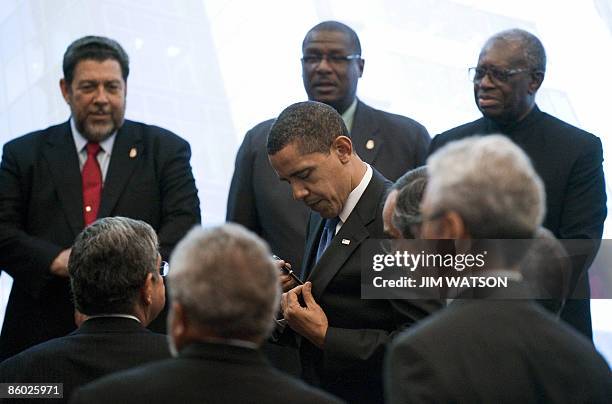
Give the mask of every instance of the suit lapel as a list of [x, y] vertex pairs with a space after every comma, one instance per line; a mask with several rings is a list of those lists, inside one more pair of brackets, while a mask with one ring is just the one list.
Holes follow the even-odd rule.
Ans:
[[[385, 179], [374, 169], [371, 180], [359, 201], [319, 261], [312, 270], [308, 279], [313, 285], [313, 296], [318, 299], [339, 270], [343, 267], [344, 263], [350, 258], [363, 241], [369, 238], [370, 234], [366, 226], [376, 219], [377, 206], [385, 184]], [[310, 264], [314, 263], [318, 242], [318, 238], [313, 239], [316, 234], [320, 235], [322, 228], [322, 219], [318, 227], [318, 231], [312, 232], [310, 240], [308, 259]]]
[[[317, 213], [311, 213], [309, 218], [308, 227], [308, 235], [305, 247], [305, 255], [302, 264], [302, 275], [309, 268], [313, 267], [315, 263], [318, 246], [319, 241], [323, 230], [324, 222], [323, 218]], [[303, 277], [303, 279], [309, 279], [311, 270], [308, 277]]]
[[378, 120], [372, 109], [359, 100], [358, 102], [353, 122], [353, 126], [351, 132], [351, 137], [354, 148], [362, 159], [369, 164], [373, 165], [383, 143], [382, 137], [378, 136], [379, 124]]
[[43, 152], [44, 157], [48, 163], [52, 180], [56, 186], [57, 193], [62, 207], [75, 237], [84, 228], [82, 193], [82, 185], [80, 168], [76, 149], [70, 128], [69, 121], [52, 129], [48, 136]]
[[98, 216], [103, 217], [110, 216], [112, 211], [123, 192], [136, 167], [144, 154], [144, 146], [142, 142], [142, 133], [132, 122], [126, 121], [117, 134], [114, 145], [108, 170], [104, 184], [100, 208]]

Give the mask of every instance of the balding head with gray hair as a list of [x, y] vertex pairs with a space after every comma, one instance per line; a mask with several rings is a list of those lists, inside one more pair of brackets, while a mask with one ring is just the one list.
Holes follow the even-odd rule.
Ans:
[[471, 237], [477, 239], [530, 238], [541, 224], [545, 213], [545, 195], [543, 185], [526, 154], [504, 135], [490, 135], [483, 137], [475, 136], [448, 144], [430, 156], [427, 162], [429, 178], [426, 194], [426, 199], [430, 215], [453, 211], [461, 217]]
[[172, 269], [169, 276], [171, 299], [182, 306], [189, 323], [200, 329], [205, 330], [208, 337], [262, 342], [271, 330], [275, 311], [278, 307], [280, 295], [280, 286], [278, 280], [278, 271], [274, 265], [267, 244], [255, 234], [236, 224], [226, 224], [218, 227], [207, 229], [199, 227], [193, 228], [176, 247], [170, 262]]

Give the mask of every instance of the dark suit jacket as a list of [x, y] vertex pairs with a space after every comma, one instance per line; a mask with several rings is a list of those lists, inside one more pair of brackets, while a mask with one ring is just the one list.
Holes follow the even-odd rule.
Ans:
[[300, 350], [304, 379], [350, 402], [382, 403], [382, 361], [386, 344], [397, 332], [423, 318], [441, 306], [440, 302], [423, 301], [361, 299], [361, 272], [367, 257], [361, 255], [366, 251], [365, 244], [367, 240], [384, 238], [382, 218], [382, 208], [386, 191], [391, 184], [374, 169], [372, 179], [355, 207], [316, 265], [316, 254], [324, 223], [320, 215], [311, 213], [306, 248], [304, 267], [312, 269], [308, 278], [312, 283], [312, 294], [327, 316], [329, 325], [322, 351], [305, 339], [301, 339]]
[[456, 300], [444, 309], [399, 335], [389, 347], [385, 368], [385, 390], [387, 402], [391, 404], [413, 403], [608, 403], [612, 394], [612, 374], [604, 359], [586, 338], [533, 302], [522, 300]]
[[339, 403], [340, 401], [272, 368], [258, 351], [247, 348], [218, 344], [199, 343], [190, 345], [181, 351], [178, 358], [158, 362], [106, 377], [77, 390], [70, 403], [128, 403], [216, 403], [225, 404], [234, 403], [275, 404], [283, 402], [292, 403]]
[[[236, 163], [229, 194], [227, 209], [227, 220], [239, 223], [257, 233], [269, 243], [273, 252], [290, 263], [300, 272], [305, 238], [305, 231], [308, 218], [308, 209], [303, 203], [292, 199], [292, 193], [289, 185], [280, 182], [268, 159], [266, 147], [268, 133], [275, 120], [268, 120], [256, 126], [247, 133], [236, 157]], [[409, 170], [424, 164], [430, 138], [425, 128], [417, 122], [407, 117], [392, 114], [374, 109], [359, 101], [355, 112], [351, 136], [354, 149], [361, 158], [381, 172], [385, 177], [393, 181]], [[373, 148], [367, 149], [368, 140], [372, 140]]]
[[[14, 279], [0, 341], [0, 359], [5, 358], [39, 342], [65, 335], [75, 328], [68, 279], [51, 276], [49, 266], [60, 251], [71, 246], [75, 237], [83, 228], [82, 187], [78, 158], [69, 123], [67, 122], [16, 139], [5, 144], [0, 169], [0, 268], [9, 273]], [[116, 136], [103, 190], [99, 216], [125, 216], [146, 221], [158, 232], [162, 256], [167, 258], [175, 244], [195, 224], [200, 222], [199, 202], [190, 164], [190, 149], [187, 142], [165, 129], [126, 120]], [[132, 159], [131, 149], [137, 152]]]
[[[495, 133], [503, 133], [524, 150], [531, 160], [536, 171], [542, 179], [546, 190], [546, 215], [543, 225], [561, 239], [601, 239], [604, 221], [606, 217], [606, 194], [603, 169], [603, 155], [601, 141], [596, 136], [568, 124], [540, 110], [535, 106], [525, 119], [517, 124], [507, 127], [500, 127], [490, 120], [483, 118], [447, 131], [435, 137], [430, 146], [431, 154], [447, 143], [478, 134], [483, 135]], [[568, 302], [560, 316], [589, 337], [592, 335], [588, 300], [573, 300]], [[574, 296], [585, 299], [589, 298], [588, 280], [586, 273], [577, 271], [575, 275], [576, 292]]]
[[[140, 365], [147, 362], [170, 358], [166, 336], [151, 332], [132, 319], [116, 318], [96, 318], [85, 321], [80, 328], [66, 336], [50, 340], [26, 350], [0, 364], [0, 381], [15, 383], [63, 383], [63, 400], [53, 402], [68, 402], [71, 392], [76, 388], [108, 374]], [[31, 400], [36, 403], [41, 400]]]

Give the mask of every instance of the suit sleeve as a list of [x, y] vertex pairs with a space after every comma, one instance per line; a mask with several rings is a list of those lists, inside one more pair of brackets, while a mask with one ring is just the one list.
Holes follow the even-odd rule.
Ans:
[[261, 226], [257, 214], [255, 196], [253, 185], [253, 174], [255, 155], [255, 151], [252, 144], [253, 132], [249, 131], [246, 135], [238, 151], [235, 162], [235, 167], [228, 196], [226, 220], [238, 223], [253, 231], [258, 234], [261, 234]]
[[607, 214], [606, 201], [606, 193], [603, 166], [603, 154], [601, 142], [598, 138], [592, 138], [572, 167], [563, 204], [563, 208], [558, 237], [562, 239], [580, 239], [584, 238], [595, 239], [601, 239], [603, 231], [603, 224]]
[[195, 225], [201, 223], [200, 204], [190, 162], [191, 153], [189, 144], [181, 138], [172, 151], [164, 150], [164, 153], [171, 157], [167, 160], [162, 169], [160, 179], [160, 186], [162, 198], [162, 211], [161, 222], [158, 234], [160, 245], [160, 251], [164, 259], [168, 259], [173, 249], [180, 239]]
[[48, 280], [53, 278], [49, 271], [52, 262], [63, 249], [61, 246], [27, 234], [24, 225], [27, 213], [27, 183], [27, 175], [19, 166], [15, 151], [8, 145], [4, 145], [2, 161], [0, 165], [0, 268], [10, 274], [16, 282], [27, 285], [26, 289], [36, 298]]
[[386, 347], [396, 335], [416, 322], [442, 307], [441, 301], [433, 300], [389, 300], [390, 308], [394, 315], [396, 328], [392, 331], [377, 329], [355, 329], [332, 327], [328, 327], [323, 349], [326, 358], [336, 361], [359, 361], [371, 364], [372, 367], [380, 367]]
[[429, 147], [431, 142], [431, 138], [427, 130], [423, 125], [419, 125], [418, 129], [416, 133], [415, 146], [414, 144], [415, 151], [414, 156], [415, 168], [420, 166], [425, 165], [428, 154]]
[[453, 400], [450, 396], [445, 398], [443, 384], [435, 378], [435, 371], [428, 365], [428, 361], [407, 341], [396, 342], [391, 345], [386, 357], [383, 376], [385, 392], [385, 402], [392, 404], [408, 403], [439, 402], [449, 402]]

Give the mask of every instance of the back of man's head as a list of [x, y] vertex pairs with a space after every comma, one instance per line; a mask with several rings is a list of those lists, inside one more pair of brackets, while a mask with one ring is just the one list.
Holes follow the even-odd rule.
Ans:
[[568, 296], [571, 273], [571, 262], [568, 254], [561, 242], [547, 229], [541, 227], [536, 230], [532, 244], [521, 261], [521, 272], [526, 282], [530, 285], [535, 297], [540, 298], [539, 302], [553, 313], [558, 314], [563, 307], [564, 303]]
[[425, 197], [430, 214], [454, 211], [460, 216], [471, 238], [480, 239], [530, 238], [541, 224], [545, 211], [545, 195], [543, 185], [526, 154], [504, 135], [491, 135], [482, 137], [475, 136], [448, 144], [432, 155], [427, 161], [429, 180]]
[[397, 180], [390, 189], [390, 193], [397, 192], [395, 209], [392, 214], [392, 223], [401, 233], [403, 238], [415, 238], [414, 229], [420, 225], [421, 221], [420, 205], [427, 185], [428, 177], [426, 165], [409, 171]]
[[193, 228], [177, 246], [171, 258], [170, 291], [173, 304], [178, 303], [184, 312], [185, 320], [192, 329], [199, 330], [201, 339], [235, 339], [261, 343], [272, 329], [273, 317], [279, 303], [280, 289], [277, 270], [273, 263], [269, 249], [265, 242], [253, 233], [236, 224], [226, 224], [221, 226], [209, 229], [199, 227]]
[[64, 78], [68, 84], [71, 84], [74, 77], [74, 71], [78, 63], [83, 60], [94, 60], [100, 62], [110, 59], [117, 61], [120, 65], [123, 78], [126, 82], [129, 74], [129, 58], [126, 52], [118, 42], [110, 38], [97, 36], [85, 36], [71, 43], [65, 52], [63, 60], [63, 68]]
[[269, 155], [273, 155], [288, 145], [297, 141], [296, 145], [301, 154], [306, 154], [318, 152], [328, 154], [334, 140], [339, 136], [349, 136], [348, 131], [341, 117], [335, 109], [323, 103], [312, 101], [306, 101], [293, 104], [283, 110], [273, 125], [268, 136], [267, 145], [267, 151]]
[[123, 217], [108, 217], [98, 220], [83, 230], [76, 238], [70, 255], [68, 267], [75, 306], [78, 311], [88, 316], [103, 314], [134, 314], [134, 309], [149, 273], [153, 273], [158, 282], [163, 282], [157, 273], [158, 247], [157, 235], [151, 226], [144, 222]]

